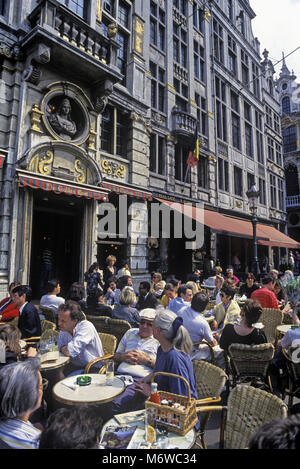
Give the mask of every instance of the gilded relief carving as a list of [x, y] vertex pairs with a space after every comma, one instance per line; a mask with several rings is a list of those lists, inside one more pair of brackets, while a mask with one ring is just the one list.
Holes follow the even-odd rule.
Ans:
[[54, 159], [54, 155], [52, 151], [48, 150], [45, 155], [41, 156], [38, 154], [32, 159], [29, 166], [29, 170], [31, 170], [36, 173], [39, 173], [43, 175], [50, 175], [51, 173], [52, 164]]
[[104, 173], [108, 175], [113, 176], [117, 178], [123, 179], [125, 178], [126, 168], [125, 166], [116, 162], [109, 161], [105, 159], [101, 161], [101, 165]]
[[86, 182], [86, 178], [85, 171], [82, 167], [81, 165], [81, 161], [79, 160], [75, 160], [75, 170], [77, 174], [76, 178], [76, 182], [80, 183], [84, 183]]

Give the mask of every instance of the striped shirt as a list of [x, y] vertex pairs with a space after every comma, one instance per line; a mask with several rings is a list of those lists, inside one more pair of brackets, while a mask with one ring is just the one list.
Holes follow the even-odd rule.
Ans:
[[0, 438], [12, 448], [15, 449], [38, 449], [39, 445], [39, 440], [41, 433], [41, 431], [32, 425], [32, 423], [28, 421], [27, 422], [17, 419], [6, 419], [0, 421]]

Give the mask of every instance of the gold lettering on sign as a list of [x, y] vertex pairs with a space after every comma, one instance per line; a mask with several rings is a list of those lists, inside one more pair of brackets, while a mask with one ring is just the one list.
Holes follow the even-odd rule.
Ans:
[[144, 37], [144, 24], [142, 20], [141, 21], [138, 17], [134, 17], [134, 26], [133, 45], [133, 49], [141, 55], [143, 55]]
[[76, 182], [83, 183], [85, 183], [86, 179], [85, 171], [84, 170], [81, 165], [81, 161], [79, 160], [75, 160], [75, 169], [77, 173], [79, 173], [76, 178]]

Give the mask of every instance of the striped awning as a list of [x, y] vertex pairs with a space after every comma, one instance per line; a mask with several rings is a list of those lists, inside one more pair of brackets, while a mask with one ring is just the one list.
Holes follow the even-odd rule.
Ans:
[[150, 201], [152, 200], [152, 195], [150, 192], [139, 190], [135, 188], [128, 187], [114, 184], [109, 182], [101, 182], [101, 187], [110, 191], [117, 192], [115, 193], [121, 194], [128, 195], [132, 197], [135, 197]]
[[104, 192], [99, 190], [95, 187], [81, 184], [72, 183], [68, 181], [62, 180], [58, 180], [54, 178], [49, 176], [45, 177], [27, 172], [19, 170], [17, 170], [17, 181], [19, 187], [29, 187], [33, 189], [38, 189], [46, 191], [50, 191], [59, 194], [63, 194], [71, 196], [82, 197], [89, 199], [92, 199], [100, 201], [108, 201], [108, 194]]
[[7, 156], [7, 152], [2, 150], [0, 150], [0, 169], [3, 168], [5, 160]]

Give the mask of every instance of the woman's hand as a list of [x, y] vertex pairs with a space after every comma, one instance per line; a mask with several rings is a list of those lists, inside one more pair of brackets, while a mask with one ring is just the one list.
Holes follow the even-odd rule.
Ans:
[[27, 358], [34, 357], [37, 355], [37, 350], [33, 347], [29, 347], [27, 351]]

